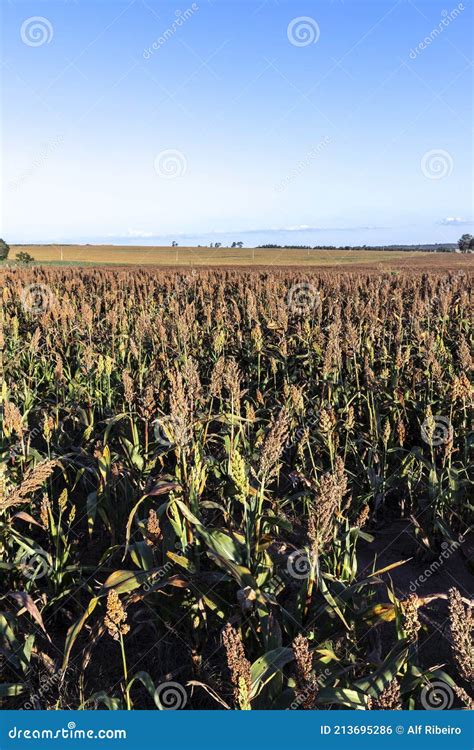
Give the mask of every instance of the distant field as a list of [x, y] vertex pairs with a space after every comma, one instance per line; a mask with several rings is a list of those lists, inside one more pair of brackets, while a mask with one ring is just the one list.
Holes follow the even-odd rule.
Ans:
[[378, 268], [382, 267], [393, 268], [415, 267], [442, 268], [462, 268], [472, 264], [472, 256], [454, 254], [392, 251], [320, 250], [257, 249], [245, 248], [241, 249], [221, 248], [123, 246], [107, 245], [31, 245], [27, 246], [12, 246], [10, 256], [12, 260], [20, 250], [29, 252], [38, 262], [104, 264], [123, 264], [191, 267], [196, 266], [332, 266], [346, 265]]

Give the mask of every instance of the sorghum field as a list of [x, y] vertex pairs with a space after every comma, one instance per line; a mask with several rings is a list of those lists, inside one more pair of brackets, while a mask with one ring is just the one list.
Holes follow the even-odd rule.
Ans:
[[162, 266], [169, 269], [186, 266], [192, 268], [253, 267], [257, 265], [271, 268], [275, 266], [296, 267], [308, 266], [331, 267], [350, 265], [359, 270], [382, 270], [386, 271], [416, 268], [423, 271], [429, 269], [466, 270], [472, 265], [471, 257], [464, 253], [405, 251], [401, 250], [347, 249], [256, 248], [144, 246], [84, 245], [12, 245], [11, 257], [20, 252], [28, 252], [37, 263], [46, 264], [110, 265]]
[[3, 708], [66, 709], [396, 709], [473, 707], [472, 517], [473, 477], [470, 473], [471, 277], [467, 271], [248, 270], [174, 270], [34, 267], [1, 270], [0, 591], [0, 695]]

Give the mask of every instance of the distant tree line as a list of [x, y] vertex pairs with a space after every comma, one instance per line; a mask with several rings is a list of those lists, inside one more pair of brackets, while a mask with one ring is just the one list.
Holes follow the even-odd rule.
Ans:
[[[242, 248], [243, 246], [243, 242], [241, 241], [234, 241], [230, 247], [233, 249], [234, 248]], [[218, 248], [222, 247], [222, 243], [218, 242], [214, 243], [212, 243], [208, 246], [211, 248]], [[172, 242], [172, 247], [178, 247], [178, 243], [175, 241]], [[202, 245], [198, 245], [199, 248]]]
[[308, 250], [371, 251], [388, 251], [411, 252], [415, 251], [448, 253], [451, 252], [474, 252], [474, 236], [466, 234], [461, 237], [457, 244], [433, 244], [370, 246], [365, 245], [359, 246], [355, 246], [348, 245], [344, 246], [324, 245], [315, 246], [303, 245], [280, 245], [271, 243], [260, 245], [257, 248], [268, 249], [285, 249]]

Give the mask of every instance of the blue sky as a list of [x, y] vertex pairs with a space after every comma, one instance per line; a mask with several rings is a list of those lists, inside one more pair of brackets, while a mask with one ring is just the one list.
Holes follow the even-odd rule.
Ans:
[[472, 232], [472, 99], [471, 3], [448, 0], [236, 0], [94, 0], [3, 0], [2, 87], [3, 91], [2, 174], [3, 196], [2, 235], [10, 242], [97, 242], [167, 244], [175, 238], [181, 245], [239, 240], [248, 246], [265, 242], [336, 245], [453, 242], [464, 232]]

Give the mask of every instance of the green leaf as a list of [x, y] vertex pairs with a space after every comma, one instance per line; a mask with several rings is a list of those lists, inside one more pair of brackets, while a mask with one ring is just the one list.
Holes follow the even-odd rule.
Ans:
[[349, 631], [350, 627], [335, 599], [329, 590], [325, 582], [323, 577], [321, 575], [320, 582], [320, 590], [322, 594], [332, 609], [336, 613], [345, 626]]
[[18, 695], [24, 692], [24, 685], [20, 683], [0, 683], [0, 698], [9, 697], [13, 697]]
[[99, 597], [93, 597], [89, 603], [86, 610], [79, 620], [69, 628], [67, 634], [65, 642], [65, 648], [63, 662], [60, 672], [64, 673], [67, 668], [71, 651], [74, 644], [80, 632], [91, 613], [93, 612], [99, 600]]
[[148, 672], [144, 671], [140, 671], [134, 675], [132, 679], [128, 682], [128, 690], [130, 691], [134, 682], [137, 681], [141, 682], [146, 689], [157, 706], [159, 707], [157, 702], [155, 698], [156, 687], [151, 677]]
[[23, 591], [16, 592], [10, 591], [8, 595], [26, 609], [33, 618], [38, 624], [45, 634], [48, 640], [52, 642], [45, 628], [42, 617], [35, 603], [30, 595]]
[[88, 701], [84, 704], [85, 706], [89, 705], [93, 703], [97, 706], [101, 705], [101, 704], [105, 705], [108, 710], [123, 710], [124, 708], [123, 702], [118, 698], [109, 695], [104, 691], [99, 691], [101, 692], [94, 693]]
[[170, 551], [167, 551], [166, 556], [173, 562], [181, 567], [191, 572], [195, 572], [195, 566], [192, 561], [182, 555], [180, 555]]
[[129, 515], [126, 526], [125, 547], [124, 554], [122, 560], [125, 560], [128, 551], [131, 532], [131, 528], [134, 517], [139, 507], [144, 502], [148, 495], [143, 495], [137, 502], [132, 509]]
[[408, 639], [401, 639], [389, 653], [381, 666], [371, 675], [367, 678], [358, 679], [354, 684], [357, 688], [375, 698], [391, 683], [398, 673], [408, 656]]
[[104, 442], [104, 445], [107, 444], [108, 438], [111, 430], [114, 425], [119, 421], [129, 416], [125, 413], [121, 413], [116, 415], [108, 421], [107, 426], [105, 430], [103, 442]]
[[103, 584], [98, 596], [101, 596], [109, 590], [113, 588], [119, 594], [131, 591], [141, 586], [143, 582], [149, 578], [151, 571], [116, 570], [110, 575]]
[[133, 562], [140, 568], [145, 571], [150, 570], [153, 566], [153, 552], [149, 545], [142, 540], [131, 545], [130, 550], [130, 555]]
[[[174, 500], [184, 515], [194, 526], [197, 533], [203, 538], [211, 552], [215, 554], [225, 565], [230, 567], [239, 580], [243, 580], [242, 576], [248, 577], [250, 572], [243, 564], [245, 560], [245, 548], [243, 544], [239, 539], [237, 535], [225, 533], [219, 529], [207, 529], [186, 506], [181, 500]], [[252, 588], [257, 588], [252, 578], [253, 584], [249, 581], [244, 585], [252, 585]]]
[[361, 691], [355, 689], [337, 688], [322, 688], [318, 695], [318, 703], [327, 704], [335, 703], [356, 710], [363, 710], [367, 709], [367, 696]]
[[256, 697], [265, 685], [288, 663], [294, 659], [293, 649], [286, 647], [279, 647], [268, 652], [253, 663], [251, 668], [252, 686], [251, 698]]
[[87, 516], [88, 532], [91, 537], [93, 532], [97, 511], [98, 497], [97, 491], [93, 491], [87, 495], [86, 506], [87, 512]]

